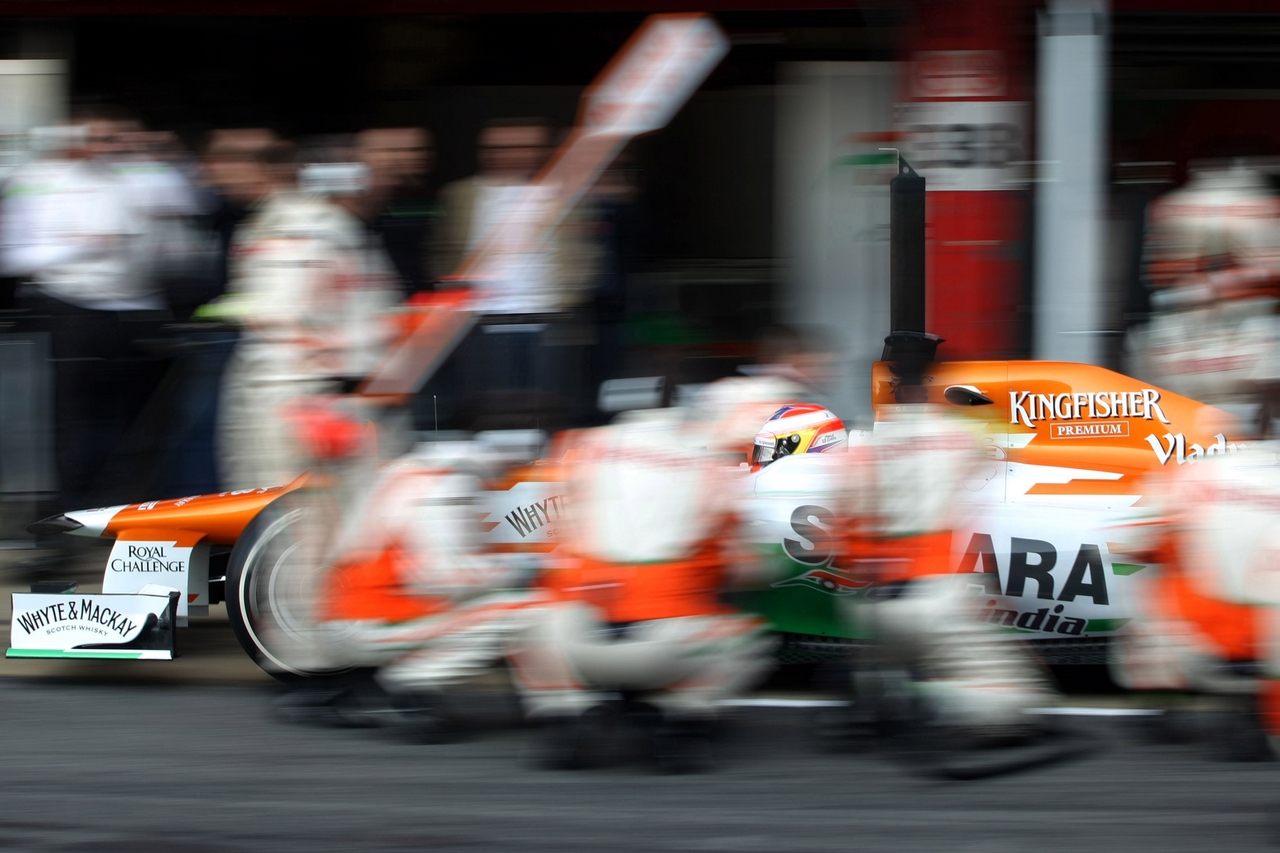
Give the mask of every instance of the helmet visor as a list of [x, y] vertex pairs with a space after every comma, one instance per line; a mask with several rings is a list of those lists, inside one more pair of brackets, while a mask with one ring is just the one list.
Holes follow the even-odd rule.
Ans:
[[775, 444], [771, 442], [768, 444], [755, 443], [752, 450], [751, 465], [766, 465], [774, 461], [776, 450]]

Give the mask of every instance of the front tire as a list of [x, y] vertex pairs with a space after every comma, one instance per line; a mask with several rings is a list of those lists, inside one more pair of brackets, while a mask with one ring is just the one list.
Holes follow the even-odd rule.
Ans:
[[231, 553], [226, 576], [226, 605], [233, 630], [242, 647], [265, 672], [282, 681], [293, 682], [329, 676], [348, 670], [347, 666], [335, 665], [326, 650], [338, 639], [325, 636], [316, 617], [317, 601], [339, 519], [331, 498], [321, 491], [304, 489], [285, 494], [262, 509], [241, 535]]

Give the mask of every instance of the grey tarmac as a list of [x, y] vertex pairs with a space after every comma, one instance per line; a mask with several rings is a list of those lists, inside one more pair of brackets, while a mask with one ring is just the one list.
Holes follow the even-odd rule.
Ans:
[[605, 770], [556, 772], [531, 768], [527, 752], [532, 735], [493, 694], [477, 701], [474, 732], [459, 742], [435, 746], [413, 743], [389, 730], [329, 729], [279, 721], [270, 710], [279, 689], [271, 686], [128, 684], [38, 678], [0, 678], [0, 717], [5, 769], [0, 782], [0, 850], [229, 853], [243, 851], [765, 851], [780, 853], [819, 851], [1180, 851], [1272, 849], [1280, 840], [1280, 763], [1221, 763], [1196, 746], [1153, 746], [1136, 737], [1134, 718], [1091, 717], [1078, 720], [1096, 739], [1097, 750], [1075, 761], [984, 781], [956, 783], [919, 778], [881, 753], [829, 754], [815, 743], [810, 709], [745, 707], [722, 743], [719, 767], [706, 775], [667, 777], [635, 764]]

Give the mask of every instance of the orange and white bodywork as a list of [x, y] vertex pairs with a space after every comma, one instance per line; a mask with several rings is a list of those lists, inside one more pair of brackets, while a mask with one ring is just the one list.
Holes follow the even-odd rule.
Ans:
[[[940, 479], [934, 494], [947, 506], [951, 520], [930, 530], [951, 529], [950, 542], [939, 546], [949, 571], [962, 574], [985, 611], [982, 619], [1016, 637], [1054, 644], [1072, 660], [1106, 661], [1103, 642], [1136, 616], [1140, 574], [1147, 565], [1112, 548], [1115, 525], [1129, 513], [1142, 512], [1149, 477], [1240, 450], [1228, 414], [1116, 372], [1089, 365], [1053, 362], [979, 361], [932, 364], [912, 395], [962, 421], [981, 447], [982, 457], [966, 469], [955, 492], [942, 488], [943, 470], [924, 466], [922, 476]], [[774, 559], [780, 579], [753, 604], [782, 631], [803, 635], [859, 637], [858, 629], [838, 617], [844, 598], [865, 598], [869, 586], [835, 548], [842, 488], [829, 454], [782, 458], [752, 477], [753, 499], [746, 505], [754, 536]], [[898, 381], [887, 362], [873, 367], [873, 403], [878, 417], [872, 436], [894, 428], [897, 415], [922, 405], [897, 401]], [[888, 453], [890, 448], [855, 432], [850, 438], [850, 453]], [[904, 518], [927, 509], [929, 502], [902, 490]]]
[[77, 536], [115, 539], [124, 535], [136, 537], [140, 531], [198, 531], [206, 543], [233, 546], [244, 529], [263, 507], [283, 494], [298, 488], [307, 481], [304, 475], [290, 484], [268, 488], [248, 489], [68, 512], [31, 525], [30, 530], [38, 535], [49, 533], [66, 533]]
[[[1114, 633], [1135, 616], [1131, 577], [1145, 568], [1111, 548], [1108, 532], [1124, 514], [1141, 511], [1152, 477], [1237, 451], [1243, 446], [1229, 438], [1234, 421], [1222, 411], [1111, 371], [1082, 364], [1047, 362], [957, 362], [932, 365], [925, 385], [929, 401], [970, 422], [984, 449], [985, 460], [970, 473], [958, 498], [970, 508], [970, 522], [953, 537], [952, 564], [958, 572], [977, 573], [990, 612], [987, 620], [1043, 640], [1100, 637]], [[887, 364], [875, 365], [872, 394], [879, 417], [898, 409], [895, 380]]]
[[[979, 426], [988, 457], [1004, 464], [987, 467], [991, 476], [982, 482], [983, 502], [1108, 509], [1132, 506], [1142, 498], [1141, 480], [1150, 472], [1195, 463], [1198, 459], [1234, 452], [1239, 445], [1228, 438], [1235, 421], [1225, 412], [1123, 375], [1094, 366], [1062, 362], [945, 362], [930, 367], [927, 388], [930, 402], [945, 406]], [[878, 418], [898, 406], [894, 395], [896, 382], [887, 364], [879, 363], [873, 371], [873, 401]]]
[[285, 486], [227, 492], [68, 512], [33, 524], [27, 530], [40, 536], [59, 533], [116, 540], [104, 568], [103, 593], [132, 594], [149, 587], [166, 587], [179, 592], [178, 625], [186, 625], [190, 615], [205, 615], [210, 601], [209, 559], [211, 546], [232, 546], [262, 509], [282, 495], [301, 487], [306, 480], [305, 476]]

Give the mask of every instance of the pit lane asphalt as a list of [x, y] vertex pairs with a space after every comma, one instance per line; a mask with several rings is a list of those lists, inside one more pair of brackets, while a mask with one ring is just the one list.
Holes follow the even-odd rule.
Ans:
[[1091, 718], [1081, 721], [1095, 733], [1101, 749], [1077, 761], [978, 782], [942, 782], [916, 778], [884, 756], [824, 754], [813, 745], [808, 711], [747, 708], [724, 742], [719, 769], [704, 775], [666, 778], [637, 765], [598, 771], [556, 772], [531, 769], [523, 753], [532, 732], [503, 726], [506, 709], [493, 698], [472, 716], [480, 730], [462, 742], [436, 746], [409, 743], [386, 730], [326, 729], [278, 721], [270, 711], [275, 687], [83, 683], [59, 679], [0, 679], [0, 725], [4, 766], [0, 790], [0, 849], [30, 851], [198, 851], [677, 851], [1051, 851], [1062, 850], [1181, 851], [1270, 849], [1280, 838], [1280, 763], [1238, 764], [1217, 762], [1196, 746], [1150, 746], [1135, 737], [1128, 719]]

